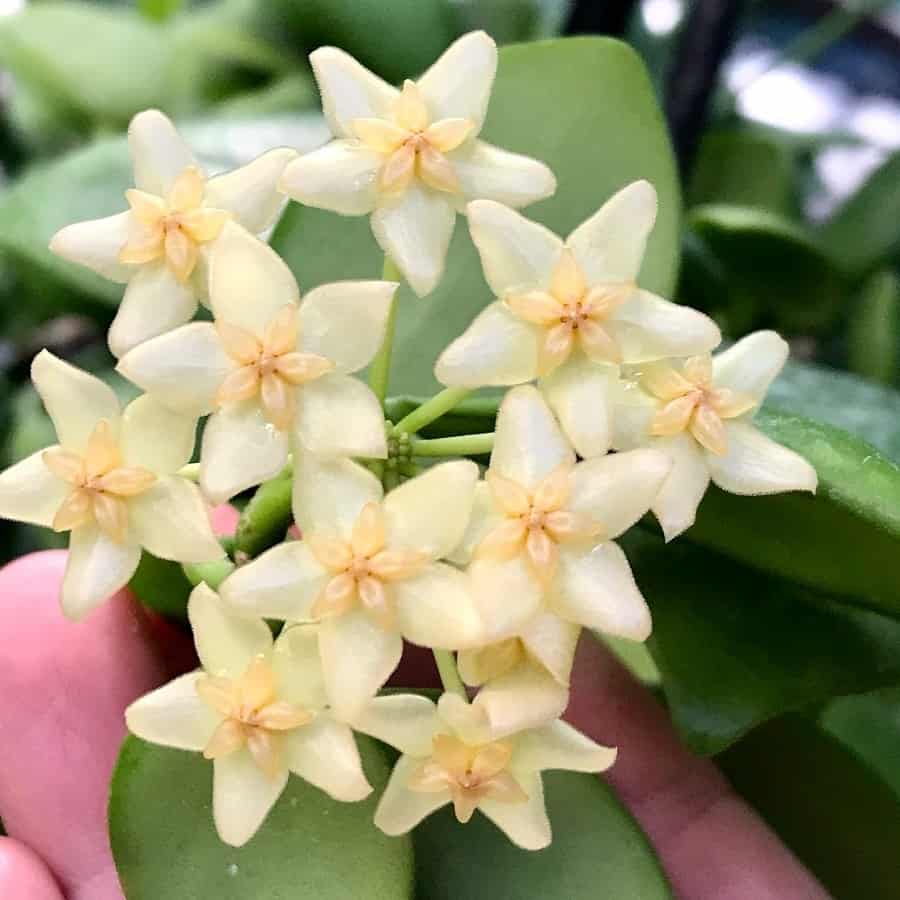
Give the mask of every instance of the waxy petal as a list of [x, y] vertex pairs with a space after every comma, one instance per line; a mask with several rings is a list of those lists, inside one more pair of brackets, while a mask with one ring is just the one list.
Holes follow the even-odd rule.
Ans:
[[773, 331], [757, 331], [741, 339], [713, 359], [713, 381], [716, 386], [728, 388], [740, 394], [746, 395], [761, 403], [771, 384], [783, 368], [789, 353], [789, 347], [786, 341]]
[[394, 768], [389, 781], [381, 797], [375, 813], [374, 822], [377, 827], [386, 834], [394, 836], [407, 833], [433, 812], [450, 802], [450, 792], [432, 792], [412, 791], [409, 786], [410, 782], [419, 771], [423, 763], [423, 758], [405, 755], [400, 757]]
[[556, 178], [547, 165], [533, 158], [508, 151], [476, 139], [448, 154], [448, 159], [456, 174], [462, 195], [467, 200], [483, 199], [500, 203], [512, 208], [519, 208], [553, 195], [557, 186]]
[[506, 518], [495, 502], [491, 489], [486, 482], [481, 481], [476, 484], [474, 491], [472, 509], [466, 530], [459, 544], [447, 558], [456, 564], [464, 565], [470, 562], [475, 551], [487, 535], [496, 529]]
[[410, 694], [393, 694], [376, 697], [352, 723], [354, 728], [396, 748], [402, 753], [425, 758], [431, 754], [433, 738], [441, 726], [434, 703], [425, 696]]
[[[40, 450], [0, 472], [0, 517], [16, 521], [50, 528], [58, 511], [73, 487], [53, 473], [44, 461], [45, 450]], [[48, 448], [52, 451], [57, 448]]]
[[691, 436], [683, 433], [669, 438], [660, 438], [653, 441], [651, 446], [667, 453], [672, 461], [672, 467], [652, 505], [652, 511], [659, 522], [667, 541], [671, 540], [688, 529], [694, 522], [697, 509], [709, 484], [710, 476], [705, 453]]
[[358, 749], [350, 726], [335, 721], [325, 714], [318, 717], [310, 724], [290, 732], [285, 739], [285, 760], [290, 770], [338, 801], [351, 802], [362, 800], [373, 791], [364, 774]]
[[549, 612], [535, 615], [522, 629], [520, 635], [521, 642], [532, 658], [537, 661], [562, 685], [568, 685], [574, 660], [575, 653], [581, 632], [580, 626], [568, 622]]
[[542, 610], [544, 595], [544, 589], [523, 553], [509, 560], [477, 559], [469, 568], [476, 603], [484, 628], [484, 641], [491, 641], [517, 634], [535, 614]]
[[119, 254], [129, 239], [133, 213], [128, 211], [103, 218], [75, 223], [62, 228], [52, 238], [49, 248], [55, 254], [74, 263], [85, 266], [114, 282], [125, 283], [134, 275], [136, 268], [119, 262]]
[[328, 701], [319, 649], [319, 629], [316, 625], [286, 623], [274, 645], [271, 657], [271, 668], [276, 680], [278, 699], [308, 711], [317, 712], [328, 706]]
[[263, 772], [246, 748], [214, 760], [213, 793], [213, 816], [219, 836], [226, 843], [232, 846], [239, 847], [247, 843], [259, 829], [285, 787], [289, 775], [287, 767], [274, 778]]
[[546, 811], [543, 792], [543, 787], [539, 774], [515, 773], [516, 780], [528, 799], [524, 802], [502, 802], [488, 798], [481, 800], [478, 807], [497, 827], [501, 829], [514, 844], [527, 850], [539, 850], [549, 845], [552, 839], [551, 827]]
[[178, 178], [188, 167], [196, 166], [196, 161], [191, 151], [168, 118], [158, 110], [150, 109], [133, 116], [128, 129], [128, 141], [134, 167], [135, 184], [138, 189], [163, 197], [167, 196]]
[[561, 770], [596, 773], [604, 771], [612, 766], [617, 756], [616, 749], [598, 744], [565, 722], [556, 721], [524, 734], [517, 743], [513, 764], [515, 768], [532, 771]]
[[560, 684], [544, 670], [526, 663], [489, 682], [479, 692], [473, 704], [485, 709], [494, 737], [501, 738], [519, 731], [536, 727], [561, 715], [568, 704], [569, 694], [567, 686]]
[[173, 474], [190, 461], [194, 451], [197, 420], [195, 416], [174, 412], [149, 394], [144, 394], [127, 405], [122, 414], [119, 444], [124, 464], [144, 468], [158, 474]]

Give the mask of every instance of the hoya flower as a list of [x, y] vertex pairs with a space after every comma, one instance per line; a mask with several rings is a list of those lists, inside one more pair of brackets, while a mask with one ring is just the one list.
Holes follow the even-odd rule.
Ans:
[[767, 438], [751, 422], [770, 385], [786, 363], [789, 350], [787, 343], [774, 331], [761, 331], [748, 335], [717, 356], [702, 355], [683, 360], [668, 360], [637, 367], [637, 383], [623, 386], [615, 418], [615, 445], [621, 448], [651, 447], [668, 453], [673, 467], [651, 507], [669, 541], [693, 525], [697, 509], [711, 480], [722, 489], [739, 495], [759, 495], [801, 490], [816, 492], [817, 473], [803, 457]]
[[256, 833], [285, 787], [292, 772], [340, 802], [360, 801], [371, 792], [350, 727], [332, 716], [323, 687], [316, 626], [287, 627], [275, 642], [265, 621], [235, 616], [204, 583], [194, 589], [187, 608], [201, 667], [136, 700], [125, 712], [129, 731], [148, 742], [199, 753], [213, 761], [213, 818], [221, 839], [232, 846], [242, 846]]
[[337, 711], [350, 721], [386, 681], [400, 660], [404, 638], [427, 647], [451, 649], [477, 644], [482, 635], [466, 574], [440, 561], [460, 542], [469, 519], [478, 472], [476, 464], [463, 460], [442, 463], [384, 495], [380, 481], [369, 471], [348, 459], [304, 459], [294, 474], [293, 512], [304, 539], [279, 545], [237, 570], [220, 585], [223, 599], [245, 613], [290, 621], [321, 620], [320, 641], [326, 688]]
[[539, 613], [548, 612], [567, 622], [635, 640], [645, 640], [651, 629], [650, 615], [625, 556], [613, 539], [628, 529], [649, 510], [669, 472], [670, 464], [665, 452], [643, 449], [579, 462], [540, 393], [533, 386], [521, 386], [508, 391], [498, 413], [493, 451], [485, 480], [477, 486], [470, 526], [453, 559], [463, 563], [472, 560], [469, 570], [489, 641], [515, 636]]
[[230, 222], [224, 229], [210, 260], [210, 301], [215, 322], [192, 322], [141, 344], [121, 358], [118, 368], [126, 377], [170, 408], [200, 414], [213, 412], [203, 433], [200, 484], [212, 502], [220, 502], [277, 474], [286, 465], [290, 446], [324, 455], [384, 457], [387, 452], [383, 413], [379, 402], [367, 385], [349, 375], [370, 363], [382, 341], [396, 282], [348, 281], [322, 285], [309, 292], [301, 304], [297, 284], [287, 266], [272, 249]]
[[190, 460], [194, 447], [196, 419], [175, 414], [145, 395], [122, 409], [112, 389], [97, 378], [65, 363], [44, 349], [32, 363], [32, 379], [57, 432], [59, 444], [37, 452], [0, 474], [0, 517], [71, 532], [68, 559], [61, 595], [63, 611], [74, 620], [85, 615], [130, 581], [140, 559], [142, 546], [156, 556], [181, 562], [199, 563], [220, 558], [225, 555], [211, 528], [206, 506], [196, 486], [175, 473]]
[[619, 191], [563, 241], [546, 228], [495, 202], [481, 200], [471, 203], [467, 209], [471, 235], [480, 254], [485, 277], [497, 297], [440, 356], [434, 373], [444, 385], [467, 387], [515, 385], [539, 378], [541, 389], [580, 456], [589, 457], [605, 454], [610, 447], [610, 403], [620, 364], [707, 352], [721, 341], [720, 331], [708, 316], [672, 303], [636, 286], [646, 242], [655, 220], [657, 204], [656, 190], [646, 181], [637, 181]]
[[206, 297], [206, 259], [227, 220], [232, 219], [255, 234], [261, 234], [273, 224], [284, 203], [274, 188], [285, 166], [297, 153], [289, 148], [272, 149], [244, 167], [208, 179], [170, 120], [156, 109], [136, 114], [129, 127], [128, 140], [134, 167], [135, 188], [125, 191], [129, 210], [106, 218], [77, 223], [63, 228], [53, 238], [49, 248], [58, 255], [89, 268], [112, 281], [126, 284], [123, 300], [109, 332], [109, 347], [117, 358], [141, 342], [190, 321], [196, 311], [198, 300]]
[[407, 80], [400, 91], [392, 87], [336, 47], [323, 47], [309, 56], [322, 98], [323, 111], [336, 140], [295, 160], [285, 169], [280, 188], [303, 204], [347, 215], [369, 215], [375, 238], [420, 297], [430, 293], [440, 281], [457, 214], [469, 200], [486, 197], [518, 208], [553, 194], [556, 184], [553, 174], [542, 162], [497, 148], [476, 138], [484, 122], [497, 65], [497, 44], [484, 32], [473, 32], [455, 41], [418, 81]]
[[482, 709], [454, 694], [443, 694], [437, 704], [419, 695], [397, 695], [375, 698], [354, 726], [399, 749], [401, 754], [375, 813], [375, 824], [388, 835], [403, 835], [436, 810], [452, 802], [457, 820], [466, 824], [477, 808], [521, 848], [535, 851], [550, 845], [552, 834], [545, 806], [541, 773], [547, 769], [598, 773], [611, 767], [617, 751], [597, 744], [560, 720], [495, 739]]

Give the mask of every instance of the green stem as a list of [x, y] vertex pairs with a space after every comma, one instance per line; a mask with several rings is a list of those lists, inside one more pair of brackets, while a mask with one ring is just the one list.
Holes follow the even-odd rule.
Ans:
[[237, 526], [235, 540], [235, 550], [244, 558], [253, 558], [284, 539], [285, 533], [293, 521], [292, 508], [292, 475], [289, 467], [277, 477], [261, 485], [242, 512]]
[[472, 390], [467, 388], [452, 387], [444, 389], [403, 418], [395, 427], [395, 432], [415, 433], [456, 407]]
[[212, 590], [217, 590], [220, 585], [235, 569], [235, 564], [229, 559], [197, 564], [183, 564], [182, 567], [185, 575], [194, 588], [202, 582], [207, 584]]
[[[392, 352], [396, 324], [397, 300], [396, 292], [391, 301], [383, 341], [370, 366], [369, 373], [369, 384], [379, 401], [383, 406], [386, 396], [389, 382]], [[383, 280], [392, 281], [401, 281], [402, 275], [389, 257], [385, 254], [382, 275]]]
[[188, 480], [195, 482], [199, 481], [200, 467], [200, 463], [189, 463], [178, 470], [177, 475]]
[[441, 681], [445, 692], [457, 694], [468, 702], [468, 696], [464, 685], [459, 675], [453, 653], [447, 650], [434, 649], [433, 654]]
[[493, 450], [494, 438], [494, 432], [430, 439], [413, 439], [411, 446], [412, 456], [419, 457], [469, 456], [489, 454]]

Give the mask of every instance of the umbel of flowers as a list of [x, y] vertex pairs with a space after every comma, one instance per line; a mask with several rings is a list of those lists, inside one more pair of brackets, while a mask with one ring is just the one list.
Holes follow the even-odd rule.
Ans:
[[[169, 120], [156, 110], [136, 115], [128, 132], [136, 179], [124, 213], [66, 227], [51, 240], [54, 251], [127, 286], [108, 339], [120, 372], [145, 392], [123, 410], [106, 384], [43, 351], [33, 361], [32, 378], [58, 433], [58, 443], [0, 473], [0, 515], [72, 533], [61, 604], [69, 617], [80, 619], [131, 579], [143, 551], [188, 564], [224, 558], [209, 524], [208, 509], [291, 468], [296, 536], [241, 564], [214, 591], [201, 582], [187, 608], [201, 667], [139, 700], [125, 713], [130, 731], [148, 741], [203, 754], [214, 766], [213, 816], [222, 841], [241, 846], [258, 831], [292, 773], [345, 803], [370, 794], [352, 732], [371, 734], [401, 752], [374, 819], [389, 834], [401, 834], [447, 803], [464, 824], [479, 810], [523, 849], [540, 849], [551, 841], [540, 774], [548, 768], [600, 773], [614, 762], [616, 750], [598, 745], [563, 722], [576, 647], [583, 628], [640, 641], [651, 633], [651, 615], [616, 538], [651, 511], [670, 540], [689, 527], [710, 480], [736, 494], [816, 489], [816, 473], [805, 460], [757, 431], [752, 418], [787, 357], [787, 344], [772, 331], [752, 334], [713, 358], [720, 332], [706, 316], [648, 292], [639, 285], [640, 262], [656, 215], [656, 191], [645, 180], [624, 186], [565, 240], [513, 210], [554, 193], [556, 179], [544, 163], [479, 141], [496, 68], [496, 46], [480, 31], [461, 38], [419, 79], [394, 89], [340, 50], [322, 47], [310, 57], [334, 140], [310, 154], [277, 148], [235, 172], [207, 178]], [[368, 215], [390, 272], [397, 272], [423, 297], [439, 283], [457, 214], [464, 215], [495, 299], [441, 355], [434, 371], [447, 389], [394, 427], [383, 414], [397, 280], [339, 281], [301, 293], [288, 267], [261, 238], [286, 203], [285, 196], [346, 215]], [[493, 435], [454, 438], [457, 458], [387, 479], [388, 442], [406, 441], [473, 388], [507, 386]], [[445, 691], [437, 703], [413, 694], [379, 695], [400, 661], [405, 641], [432, 649]], [[464, 456], [493, 450], [485, 471]], [[212, 320], [192, 321], [199, 302], [209, 305]], [[197, 421], [208, 415], [194, 466]], [[354, 375], [371, 363], [370, 386]], [[282, 622], [274, 641], [266, 619]]]

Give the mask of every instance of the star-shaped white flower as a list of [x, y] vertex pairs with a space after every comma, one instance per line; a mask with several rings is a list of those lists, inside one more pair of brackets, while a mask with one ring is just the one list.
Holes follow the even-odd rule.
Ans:
[[456, 217], [470, 199], [489, 198], [518, 208], [553, 194], [557, 181], [544, 163], [495, 147], [476, 138], [484, 122], [497, 65], [497, 44], [484, 32], [473, 32], [455, 41], [418, 81], [407, 80], [399, 92], [334, 46], [320, 48], [309, 56], [322, 96], [323, 110], [336, 140], [293, 161], [284, 172], [280, 188], [301, 203], [347, 215], [371, 215], [371, 227], [380, 246], [399, 268], [418, 296], [429, 294], [440, 281]]
[[223, 230], [210, 261], [210, 300], [215, 322], [193, 322], [141, 344], [122, 357], [117, 368], [129, 379], [170, 408], [202, 414], [213, 411], [202, 436], [200, 484], [208, 498], [218, 503], [277, 474], [286, 464], [291, 443], [297, 453], [385, 458], [387, 451], [383, 414], [379, 402], [367, 385], [349, 375], [369, 364], [381, 343], [396, 282], [349, 281], [323, 285], [309, 292], [302, 303], [294, 276], [273, 250], [230, 222]]
[[199, 301], [207, 297], [206, 266], [208, 254], [227, 220], [232, 219], [255, 234], [261, 234], [273, 224], [285, 203], [275, 188], [286, 165], [298, 154], [289, 148], [273, 149], [240, 169], [207, 179], [192, 153], [168, 118], [156, 109], [136, 114], [129, 127], [128, 138], [134, 169], [135, 188], [125, 192], [130, 209], [114, 216], [69, 225], [54, 235], [49, 248], [62, 257], [88, 267], [110, 280], [128, 285], [108, 337], [110, 349], [117, 358], [146, 339], [162, 334], [192, 319]]
[[718, 328], [706, 315], [670, 302], [636, 286], [646, 242], [655, 220], [657, 205], [656, 190], [646, 181], [637, 181], [619, 191], [563, 241], [551, 231], [500, 204], [480, 199], [467, 207], [471, 235], [481, 257], [485, 277], [499, 300], [486, 307], [459, 338], [448, 346], [434, 367], [437, 379], [444, 385], [466, 387], [514, 385], [540, 378], [540, 387], [580, 456], [587, 458], [607, 453], [610, 445], [610, 397], [621, 364], [710, 351], [722, 339]]
[[31, 367], [33, 381], [56, 428], [59, 444], [35, 453], [0, 474], [0, 517], [71, 532], [68, 561], [60, 598], [64, 612], [71, 618], [81, 618], [129, 582], [139, 562], [142, 547], [162, 558], [196, 563], [220, 559], [224, 553], [212, 530], [206, 507], [196, 485], [174, 474], [190, 460], [194, 448], [196, 418], [176, 414], [144, 395], [122, 409], [112, 389], [95, 377], [65, 363], [45, 350], [38, 354]]
[[478, 473], [476, 464], [463, 460], [440, 464], [383, 496], [381, 483], [371, 472], [351, 461], [306, 458], [295, 471], [293, 510], [304, 540], [279, 545], [231, 574], [220, 587], [223, 599], [249, 614], [292, 621], [321, 620], [321, 646], [326, 685], [334, 707], [348, 720], [355, 716], [385, 682], [399, 662], [404, 638], [425, 647], [452, 649], [474, 645], [481, 640], [481, 627], [466, 574], [440, 561], [460, 542], [468, 522]]
[[353, 725], [402, 751], [376, 811], [375, 824], [388, 835], [405, 834], [435, 810], [452, 803], [458, 821], [468, 823], [477, 808], [520, 847], [536, 851], [550, 844], [552, 836], [544, 801], [541, 773], [549, 769], [597, 773], [608, 769], [616, 759], [616, 749], [598, 745], [569, 725], [557, 720], [543, 726], [510, 734], [498, 740], [491, 730], [482, 709], [453, 694], [444, 694], [436, 706], [430, 699], [413, 695], [396, 695], [376, 698]]
[[481, 687], [473, 703], [484, 710], [493, 735], [500, 736], [542, 724], [561, 715], [568, 704], [570, 676], [581, 627], [566, 621], [549, 612], [540, 612], [525, 624], [517, 634], [476, 648], [461, 650], [457, 655], [457, 664], [460, 676], [467, 685]]
[[693, 525], [697, 509], [711, 480], [722, 489], [739, 495], [759, 495], [801, 490], [816, 492], [817, 473], [803, 457], [766, 437], [751, 422], [770, 385], [783, 367], [789, 352], [788, 344], [774, 331], [761, 331], [748, 335], [714, 358], [704, 355], [682, 360], [668, 360], [636, 367], [635, 382], [623, 384], [616, 409], [614, 443], [618, 448], [651, 447], [668, 453], [674, 465], [651, 507], [669, 541]]
[[331, 715], [323, 685], [316, 627], [309, 625], [286, 628], [275, 642], [265, 621], [235, 616], [204, 583], [193, 591], [187, 608], [202, 668], [182, 676], [139, 699], [125, 711], [128, 729], [143, 740], [169, 747], [198, 752], [213, 761], [213, 816], [219, 835], [228, 844], [240, 847], [254, 836], [282, 792], [292, 772], [341, 802], [359, 801], [371, 793], [350, 726]]
[[613, 539], [635, 524], [651, 507], [671, 467], [665, 452], [644, 449], [577, 462], [575, 455], [540, 393], [530, 385], [509, 390], [499, 410], [490, 465], [485, 478], [476, 488], [473, 512], [465, 538], [454, 553], [454, 562], [471, 562], [469, 570], [489, 641], [517, 635], [537, 613], [549, 612], [567, 622], [635, 640], [645, 640], [651, 631], [650, 612], [634, 581], [628, 561]]

